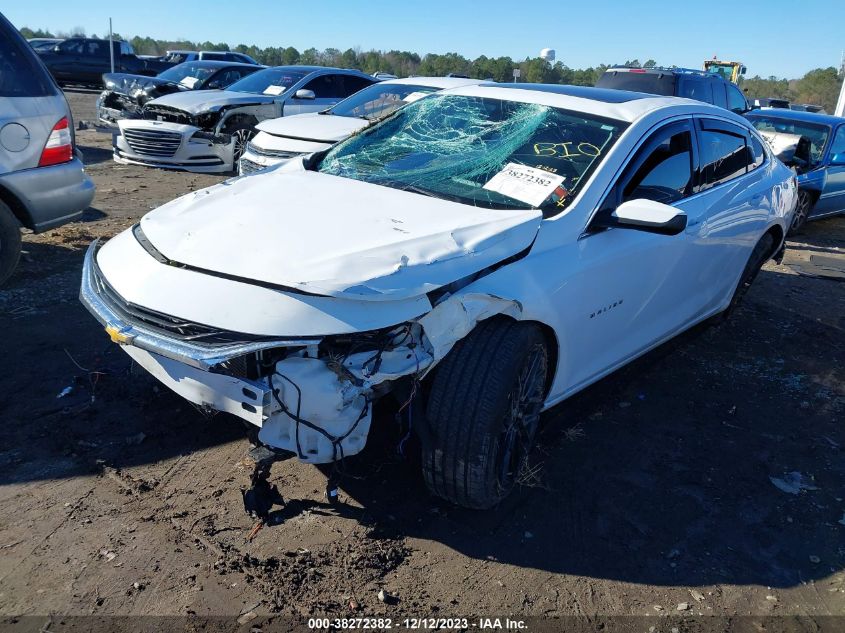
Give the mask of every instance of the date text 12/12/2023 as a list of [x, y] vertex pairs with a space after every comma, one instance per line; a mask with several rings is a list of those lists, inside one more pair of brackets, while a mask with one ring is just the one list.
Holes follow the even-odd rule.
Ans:
[[468, 618], [405, 618], [397, 619], [382, 617], [357, 617], [353, 618], [308, 618], [308, 628], [314, 630], [463, 630], [527, 630], [527, 623], [523, 620], [506, 618], [482, 617], [472, 619]]

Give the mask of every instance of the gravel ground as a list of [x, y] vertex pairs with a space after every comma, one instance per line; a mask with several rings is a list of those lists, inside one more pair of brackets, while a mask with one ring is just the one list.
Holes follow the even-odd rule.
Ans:
[[[817, 221], [789, 243], [784, 265], [767, 264], [734, 319], [718, 329], [696, 329], [548, 412], [535, 459], [536, 475], [505, 507], [483, 513], [458, 510], [428, 495], [413, 456], [399, 456], [391, 419], [378, 419], [370, 448], [351, 462], [338, 508], [322, 502], [325, 472], [291, 461], [274, 466], [273, 479], [288, 502], [271, 525], [247, 539], [254, 522], [243, 512], [241, 496], [251, 473], [245, 428], [229, 415], [205, 416], [132, 367], [76, 299], [83, 250], [94, 237], [108, 237], [131, 225], [145, 212], [181, 194], [218, 182], [222, 178], [116, 165], [111, 159], [109, 135], [85, 129], [77, 137], [99, 191], [84, 220], [41, 235], [25, 234], [22, 264], [0, 293], [3, 368], [0, 391], [0, 617], [53, 614], [214, 615], [234, 624], [252, 617], [299, 618], [322, 614], [354, 616], [499, 616], [640, 615], [653, 619], [696, 615], [845, 615], [845, 414], [845, 285], [813, 275], [812, 254], [845, 261], [845, 218]], [[94, 92], [68, 92], [76, 121], [93, 119]], [[801, 472], [810, 488], [793, 495], [784, 490], [789, 473]], [[376, 595], [383, 588], [397, 600], [381, 602]]]

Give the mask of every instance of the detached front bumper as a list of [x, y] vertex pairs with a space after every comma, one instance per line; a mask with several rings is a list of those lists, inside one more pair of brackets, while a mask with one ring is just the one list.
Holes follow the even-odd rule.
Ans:
[[[309, 463], [328, 463], [361, 451], [366, 443], [371, 420], [371, 409], [368, 398], [369, 389], [344, 380], [323, 361], [293, 352], [276, 364], [272, 376], [251, 380], [232, 370], [247, 355], [266, 349], [283, 347], [300, 348], [315, 341], [265, 340], [260, 342], [207, 348], [162, 335], [126, 316], [125, 310], [147, 310], [132, 304], [120, 304], [98, 267], [96, 241], [86, 253], [80, 290], [80, 300], [105, 328], [112, 340], [120, 345], [130, 357], [166, 386], [190, 402], [205, 409], [228, 412], [262, 429], [259, 438], [269, 445], [296, 453], [300, 460]], [[154, 313], [157, 322], [167, 326], [168, 315]], [[309, 422], [300, 424], [300, 418]]]
[[271, 414], [271, 392], [266, 383], [214, 372], [216, 366], [254, 351], [285, 345], [283, 341], [263, 341], [210, 347], [172, 339], [132, 322], [122, 314], [98, 269], [96, 258], [98, 241], [89, 247], [84, 260], [80, 294], [80, 301], [104, 327], [113, 342], [120, 344], [133, 359], [168, 387], [189, 401], [202, 407], [231, 413], [259, 427]]
[[113, 139], [114, 161], [121, 163], [137, 164], [168, 169], [183, 170], [201, 173], [225, 173], [233, 170], [234, 141], [229, 134], [214, 135], [194, 126], [167, 122], [140, 120], [118, 120], [119, 132]]

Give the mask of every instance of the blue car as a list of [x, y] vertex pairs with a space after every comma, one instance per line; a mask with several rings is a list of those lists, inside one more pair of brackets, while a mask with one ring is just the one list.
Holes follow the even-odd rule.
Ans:
[[845, 213], [845, 118], [822, 114], [782, 109], [763, 109], [749, 112], [746, 116], [758, 131], [791, 134], [802, 137], [788, 165], [796, 169], [799, 189], [799, 199], [790, 231], [796, 231], [809, 219], [815, 219], [831, 215]]

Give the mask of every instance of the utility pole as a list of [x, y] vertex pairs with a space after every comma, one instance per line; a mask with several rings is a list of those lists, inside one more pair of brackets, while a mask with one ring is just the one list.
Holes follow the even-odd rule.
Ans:
[[845, 116], [845, 51], [843, 51], [841, 61], [839, 74], [842, 81], [842, 83], [839, 96], [835, 110], [834, 115], [841, 117]]
[[110, 63], [110, 72], [114, 74], [114, 59], [113, 38], [112, 23], [112, 19], [110, 16], [109, 21], [109, 41]]

